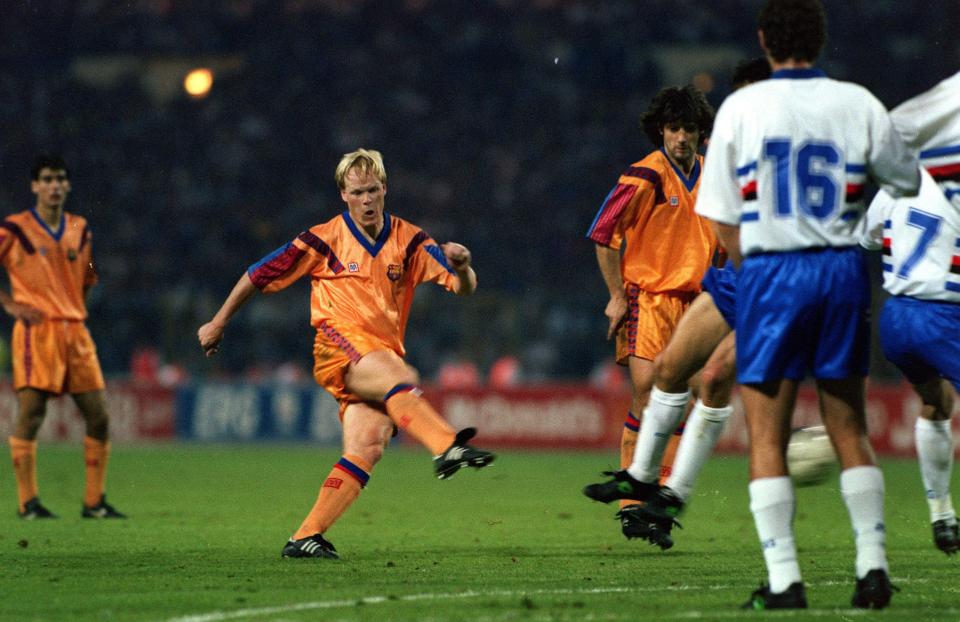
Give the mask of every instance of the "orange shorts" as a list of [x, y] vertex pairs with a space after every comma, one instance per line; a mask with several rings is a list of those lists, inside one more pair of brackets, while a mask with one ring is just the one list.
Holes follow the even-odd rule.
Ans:
[[616, 347], [616, 362], [625, 366], [629, 356], [652, 360], [665, 348], [681, 317], [699, 292], [675, 292], [649, 293], [632, 284], [628, 284], [626, 290], [628, 307], [626, 319], [617, 334]]
[[368, 402], [348, 391], [345, 386], [345, 378], [349, 365], [357, 362], [365, 355], [373, 351], [388, 349], [380, 340], [342, 327], [335, 327], [324, 320], [317, 329], [314, 345], [314, 363], [313, 374], [316, 382], [335, 397], [340, 405], [339, 413], [341, 421], [345, 410], [349, 404], [364, 402], [377, 409], [385, 412], [383, 405], [379, 403]]
[[83, 321], [45, 320], [37, 324], [26, 325], [23, 321], [15, 321], [12, 339], [13, 380], [15, 389], [29, 387], [54, 394], [71, 393], [81, 393], [105, 389], [105, 384], [96, 352], [96, 347]]

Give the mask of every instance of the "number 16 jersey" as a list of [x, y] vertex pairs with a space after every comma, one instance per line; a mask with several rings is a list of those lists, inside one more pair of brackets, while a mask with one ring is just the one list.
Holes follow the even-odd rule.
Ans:
[[914, 195], [919, 185], [918, 164], [894, 129], [885, 107], [862, 86], [830, 79], [818, 69], [778, 69], [769, 79], [747, 86], [730, 95], [720, 107], [710, 139], [696, 211], [703, 216], [719, 222], [740, 227], [740, 249], [743, 256], [764, 252], [779, 252], [816, 248], [854, 246], [859, 242], [863, 229], [863, 188], [868, 175], [894, 196]]

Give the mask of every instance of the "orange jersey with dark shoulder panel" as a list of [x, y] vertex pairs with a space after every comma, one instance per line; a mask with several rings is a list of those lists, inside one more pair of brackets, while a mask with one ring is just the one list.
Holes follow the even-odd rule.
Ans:
[[403, 339], [415, 288], [422, 282], [434, 282], [449, 290], [456, 290], [459, 280], [436, 242], [418, 227], [400, 218], [384, 213], [384, 226], [376, 241], [371, 244], [346, 211], [329, 221], [311, 228], [250, 267], [247, 274], [257, 288], [266, 293], [282, 290], [304, 275], [311, 277], [311, 324], [320, 330], [329, 325], [345, 332], [360, 333], [381, 343], [401, 356], [405, 355]]
[[34, 208], [5, 217], [0, 224], [0, 262], [8, 273], [14, 301], [39, 309], [47, 319], [86, 320], [87, 314], [83, 291], [98, 280], [92, 261], [91, 234], [85, 218], [64, 211], [58, 228], [52, 229], [43, 222]]
[[596, 243], [616, 249], [626, 244], [621, 260], [621, 274], [625, 282], [635, 284], [645, 291], [655, 293], [674, 291], [696, 292], [718, 244], [710, 222], [693, 212], [702, 168], [702, 156], [698, 156], [690, 177], [685, 176], [668, 158], [661, 148], [629, 167], [620, 177], [617, 184], [604, 201], [586, 236]]

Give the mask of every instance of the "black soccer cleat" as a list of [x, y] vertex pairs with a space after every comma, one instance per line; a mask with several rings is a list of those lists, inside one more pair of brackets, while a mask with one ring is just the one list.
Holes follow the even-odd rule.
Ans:
[[741, 605], [741, 609], [762, 611], [772, 609], [804, 609], [808, 608], [803, 582], [793, 582], [785, 591], [778, 593], [771, 592], [768, 585], [763, 584], [751, 594], [748, 600]]
[[24, 503], [24, 511], [18, 511], [18, 517], [25, 520], [44, 519], [48, 519], [59, 518], [40, 503], [39, 497], [35, 496]]
[[673, 526], [682, 527], [674, 518], [653, 520], [644, 512], [645, 506], [638, 504], [632, 504], [622, 508], [615, 516], [620, 520], [623, 535], [629, 539], [639, 538], [647, 541], [663, 550], [667, 550], [673, 546], [673, 541], [670, 534]]
[[955, 521], [951, 524], [944, 520], [939, 520], [932, 523], [933, 538], [935, 546], [949, 556], [960, 551], [960, 536], [958, 536], [958, 525]]
[[106, 502], [105, 494], [100, 497], [99, 502], [93, 506], [83, 506], [81, 514], [82, 518], [99, 519], [124, 519], [128, 517], [117, 510], [110, 504]]
[[286, 543], [281, 553], [281, 557], [288, 558], [313, 558], [336, 559], [340, 558], [333, 544], [326, 540], [320, 533], [296, 540], [291, 539]]
[[873, 569], [862, 579], [857, 579], [855, 590], [851, 602], [852, 607], [868, 609], [883, 609], [889, 604], [893, 592], [900, 592], [898, 588], [891, 583], [886, 571], [882, 569]]
[[437, 478], [443, 480], [452, 477], [460, 468], [469, 466], [476, 468], [482, 468], [493, 462], [496, 454], [470, 446], [467, 442], [476, 435], [477, 430], [471, 427], [458, 431], [452, 445], [441, 454], [434, 458], [434, 467]]
[[587, 485], [583, 490], [583, 494], [591, 499], [605, 503], [616, 500], [627, 499], [639, 501], [645, 501], [658, 490], [658, 484], [642, 482], [630, 475], [626, 469], [615, 471], [605, 471], [601, 474], [613, 478], [606, 482]]

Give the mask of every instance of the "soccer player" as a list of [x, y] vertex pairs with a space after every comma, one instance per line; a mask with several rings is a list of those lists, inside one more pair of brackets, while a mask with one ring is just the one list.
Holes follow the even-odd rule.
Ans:
[[37, 200], [33, 208], [6, 217], [0, 224], [0, 260], [9, 277], [12, 293], [0, 290], [0, 305], [15, 320], [12, 338], [13, 385], [17, 393], [18, 413], [14, 431], [9, 440], [19, 500], [18, 515], [24, 519], [56, 518], [39, 500], [36, 470], [37, 434], [44, 420], [47, 398], [69, 392], [85, 421], [84, 456], [86, 467], [86, 483], [81, 514], [85, 518], [126, 518], [107, 502], [104, 490], [109, 450], [109, 421], [104, 398], [105, 385], [94, 343], [84, 323], [87, 316], [85, 296], [98, 279], [92, 262], [91, 233], [84, 217], [63, 211], [71, 186], [67, 166], [60, 156], [44, 155], [36, 159], [31, 172], [31, 189]]
[[[655, 443], [649, 422], [660, 418], [662, 410], [686, 405], [691, 392], [665, 393], [653, 388], [654, 360], [666, 344], [679, 319], [699, 291], [701, 279], [716, 248], [716, 238], [707, 222], [692, 212], [703, 161], [697, 150], [712, 128], [713, 111], [700, 91], [691, 86], [663, 88], [654, 98], [641, 120], [644, 132], [657, 149], [625, 170], [612, 191], [607, 195], [586, 236], [594, 242], [599, 269], [610, 296], [604, 312], [609, 321], [607, 339], [616, 335], [616, 361], [628, 367], [632, 389], [632, 401], [621, 437], [620, 468], [631, 466], [635, 451], [646, 453], [645, 445]], [[658, 487], [654, 484], [636, 490], [633, 498], [621, 500], [618, 516], [626, 538], [643, 537], [647, 527], [637, 522], [634, 511], [641, 501]], [[660, 472], [658, 463], [637, 479], [656, 482]], [[643, 428], [635, 414], [643, 412]]]
[[880, 335], [883, 352], [908, 378], [923, 404], [915, 425], [915, 444], [930, 514], [934, 545], [949, 556], [960, 550], [957, 519], [950, 493], [954, 448], [950, 422], [955, 397], [948, 383], [960, 389], [960, 342], [953, 336], [960, 325], [960, 184], [956, 183], [960, 175], [960, 72], [930, 90], [900, 105], [890, 113], [892, 121], [910, 147], [919, 152], [924, 171], [920, 194], [914, 199], [894, 199], [885, 192], [878, 192], [869, 210], [865, 247], [884, 250], [884, 287], [892, 296], [885, 303], [880, 319]]
[[472, 295], [478, 283], [467, 247], [451, 242], [439, 246], [417, 226], [385, 212], [386, 172], [379, 151], [360, 149], [343, 156], [336, 169], [335, 179], [347, 209], [333, 219], [313, 227], [254, 264], [243, 274], [216, 315], [198, 330], [199, 343], [208, 356], [218, 352], [227, 322], [256, 292], [273, 293], [308, 275], [311, 280], [311, 323], [317, 330], [314, 345], [314, 378], [340, 402], [344, 455], [332, 468], [312, 509], [281, 551], [284, 557], [339, 558], [337, 550], [323, 535], [357, 498], [395, 430], [401, 429], [432, 451], [437, 478], [447, 479], [464, 466], [481, 468], [493, 462], [494, 455], [466, 444], [477, 432], [471, 427], [455, 433], [422, 396], [416, 370], [406, 364], [403, 337], [415, 288], [421, 283], [433, 282], [459, 295]]
[[883, 515], [884, 483], [866, 433], [864, 395], [869, 343], [869, 280], [858, 243], [863, 223], [862, 185], [868, 175], [893, 196], [915, 196], [920, 178], [916, 161], [897, 134], [883, 105], [863, 87], [830, 79], [813, 65], [825, 41], [826, 19], [820, 0], [767, 0], [758, 16], [759, 41], [772, 66], [771, 79], [751, 85], [729, 96], [718, 113], [696, 210], [714, 221], [720, 241], [738, 266], [736, 322], [737, 375], [745, 408], [750, 442], [750, 503], [768, 572], [769, 584], [753, 592], [744, 607], [762, 609], [807, 607], [793, 534], [794, 492], [784, 458], [799, 381], [811, 370], [820, 396], [822, 418], [841, 462], [840, 488], [852, 522], [856, 547], [854, 608], [882, 608], [888, 606], [893, 589], [888, 576]]
[[[649, 453], [644, 456], [637, 447], [631, 467], [614, 473], [611, 481], [585, 486], [584, 495], [604, 503], [624, 497], [639, 498], [645, 502], [620, 511], [630, 514], [636, 534], [665, 550], [673, 546], [671, 531], [686, 500], [692, 492], [697, 476], [713, 449], [732, 411], [729, 402], [735, 375], [735, 347], [732, 333], [735, 314], [735, 270], [729, 263], [722, 269], [709, 266], [702, 283], [703, 291], [681, 318], [665, 349], [654, 359], [654, 388], [663, 393], [680, 394], [687, 390], [696, 373], [701, 370], [697, 401], [681, 431], [682, 435], [672, 468], [663, 486], [650, 495], [651, 487], [657, 480], [642, 481], [636, 478], [653, 472], [662, 459], [668, 438], [674, 438], [684, 414], [686, 404], [676, 404], [663, 410], [663, 417], [643, 422], [653, 430], [654, 442], [643, 445]], [[769, 77], [770, 68], [766, 58], [762, 57], [737, 64], [732, 77], [734, 90]]]

